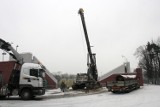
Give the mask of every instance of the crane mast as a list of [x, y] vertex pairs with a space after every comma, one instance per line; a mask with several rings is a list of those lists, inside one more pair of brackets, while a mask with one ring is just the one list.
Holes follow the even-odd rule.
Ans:
[[88, 65], [87, 63], [88, 67], [88, 72], [87, 73], [89, 77], [89, 79], [96, 81], [97, 81], [98, 75], [97, 71], [96, 62], [95, 54], [92, 53], [90, 42], [88, 36], [87, 30], [85, 22], [84, 11], [81, 7], [78, 12], [78, 14], [80, 14], [81, 19], [83, 27], [85, 37], [87, 46], [88, 54], [89, 55], [88, 58], [89, 56], [88, 61]]

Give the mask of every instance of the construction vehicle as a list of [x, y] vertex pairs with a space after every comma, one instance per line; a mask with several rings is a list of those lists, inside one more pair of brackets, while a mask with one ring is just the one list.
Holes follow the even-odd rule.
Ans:
[[140, 68], [136, 68], [134, 72], [130, 73], [127, 72], [123, 73], [117, 73], [113, 74], [110, 76], [110, 80], [108, 80], [106, 84], [106, 89], [107, 87], [108, 91], [110, 91], [114, 93], [115, 93], [131, 92], [132, 91], [140, 88], [140, 86], [143, 86], [143, 82], [142, 69]]
[[15, 59], [10, 65], [6, 65], [4, 61], [4, 67], [0, 67], [0, 98], [5, 98], [7, 95], [8, 97], [11, 96], [18, 95], [24, 100], [28, 100], [38, 95], [44, 95], [45, 93], [44, 82], [45, 72], [43, 68], [44, 67], [39, 64], [32, 63], [28, 63], [24, 62], [22, 56], [12, 47], [10, 43], [3, 41], [5, 40], [0, 39], [0, 49], [4, 50], [5, 51]]
[[78, 12], [78, 14], [80, 14], [81, 19], [83, 27], [85, 38], [87, 46], [88, 53], [87, 58], [87, 63], [88, 69], [87, 73], [78, 73], [76, 78], [76, 82], [74, 83], [72, 87], [74, 90], [77, 89], [85, 89], [83, 88], [93, 89], [99, 87], [99, 84], [97, 80], [98, 76], [97, 68], [96, 63], [96, 59], [95, 55], [97, 54], [93, 53], [92, 52], [90, 42], [88, 36], [87, 30], [85, 22], [84, 12], [82, 8], [80, 8]]

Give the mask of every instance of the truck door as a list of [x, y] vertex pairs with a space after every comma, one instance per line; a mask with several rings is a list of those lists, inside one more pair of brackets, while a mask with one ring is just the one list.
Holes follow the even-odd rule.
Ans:
[[39, 87], [39, 70], [37, 69], [30, 69], [30, 75], [31, 77], [29, 81], [27, 82], [30, 82], [31, 85], [35, 87]]
[[21, 73], [20, 78], [20, 85], [31, 85], [33, 87], [43, 87], [43, 80], [41, 75], [40, 77], [40, 69], [38, 68], [24, 68]]
[[38, 87], [39, 86], [38, 83], [39, 79], [38, 78], [38, 69], [31, 69], [33, 68], [30, 69], [26, 68], [22, 70], [20, 78], [20, 85], [30, 85], [34, 87]]

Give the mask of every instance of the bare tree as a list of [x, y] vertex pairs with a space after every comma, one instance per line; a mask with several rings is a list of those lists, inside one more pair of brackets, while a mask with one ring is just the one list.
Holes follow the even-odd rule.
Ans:
[[76, 77], [77, 76], [73, 74], [63, 73], [59, 71], [55, 73], [53, 73], [53, 74], [56, 79], [57, 79], [58, 83], [58, 87], [60, 87], [61, 83], [63, 82], [68, 86], [66, 87], [71, 87], [72, 86], [74, 81]]
[[145, 76], [147, 77], [148, 81], [148, 83], [156, 84], [160, 84], [160, 78], [159, 80], [160, 76], [160, 39], [158, 39], [156, 43], [152, 41], [153, 42], [148, 42], [147, 45], [143, 46], [141, 46], [138, 48], [137, 49], [135, 53], [135, 54], [139, 60], [139, 66], [145, 70]]

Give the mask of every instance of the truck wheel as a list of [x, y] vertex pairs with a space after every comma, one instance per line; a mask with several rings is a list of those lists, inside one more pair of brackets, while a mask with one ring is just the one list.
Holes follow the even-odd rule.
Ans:
[[26, 100], [30, 100], [32, 98], [32, 94], [30, 90], [28, 89], [24, 89], [23, 91], [22, 89], [21, 95], [20, 93], [21, 99]]

